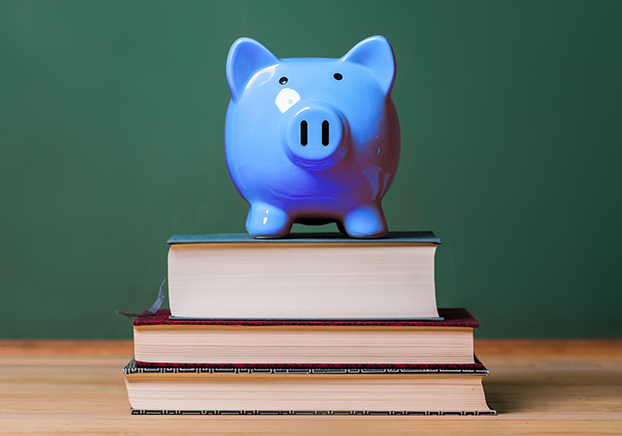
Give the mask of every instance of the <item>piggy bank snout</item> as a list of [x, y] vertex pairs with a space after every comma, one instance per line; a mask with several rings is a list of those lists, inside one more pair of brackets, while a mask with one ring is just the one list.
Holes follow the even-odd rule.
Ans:
[[319, 105], [308, 105], [297, 112], [289, 121], [286, 128], [287, 132], [286, 137], [288, 155], [294, 163], [312, 169], [321, 169], [336, 164], [345, 152], [345, 132], [347, 126], [342, 116], [334, 109], [329, 106]]

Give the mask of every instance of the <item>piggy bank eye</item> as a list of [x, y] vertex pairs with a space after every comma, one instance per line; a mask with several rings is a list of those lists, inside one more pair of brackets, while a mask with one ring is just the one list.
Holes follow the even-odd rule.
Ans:
[[285, 85], [288, 81], [287, 77], [284, 76], [279, 79], [279, 83], [282, 85]]
[[339, 81], [342, 80], [343, 77], [342, 74], [338, 73], [335, 73], [333, 76], [335, 79]]

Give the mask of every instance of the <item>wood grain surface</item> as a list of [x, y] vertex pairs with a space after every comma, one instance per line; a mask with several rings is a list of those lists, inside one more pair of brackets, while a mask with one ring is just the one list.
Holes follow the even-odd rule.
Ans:
[[484, 382], [488, 403], [500, 413], [493, 417], [398, 417], [220, 416], [131, 416], [121, 369], [132, 356], [132, 341], [0, 340], [0, 434], [128, 434], [297, 435], [350, 434], [355, 435], [458, 434], [622, 434], [622, 340], [476, 340], [476, 353], [491, 372]]

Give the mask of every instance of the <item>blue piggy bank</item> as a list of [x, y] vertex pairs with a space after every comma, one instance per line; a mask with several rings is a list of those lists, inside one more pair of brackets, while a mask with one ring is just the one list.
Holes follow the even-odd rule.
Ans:
[[383, 36], [373, 36], [360, 42], [341, 58], [296, 58], [280, 59], [258, 42], [249, 38], [239, 38], [232, 46], [227, 57], [226, 74], [231, 93], [225, 124], [225, 155], [230, 176], [237, 190], [250, 206], [245, 227], [253, 237], [282, 237], [288, 235], [294, 222], [317, 225], [335, 221], [340, 229], [355, 238], [372, 238], [386, 236], [388, 229], [380, 202], [393, 181], [398, 165], [400, 150], [400, 135], [398, 117], [390, 95], [395, 76], [395, 61], [392, 48]]

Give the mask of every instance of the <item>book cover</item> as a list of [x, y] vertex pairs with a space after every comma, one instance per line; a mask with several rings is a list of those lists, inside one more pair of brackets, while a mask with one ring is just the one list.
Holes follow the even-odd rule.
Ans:
[[208, 363], [179, 363], [134, 361], [134, 370], [156, 370], [157, 374], [161, 369], [165, 374], [167, 370], [180, 369], [184, 371], [204, 370], [209, 373], [220, 372], [246, 373], [259, 372], [292, 373], [353, 374], [357, 373], [378, 374], [401, 373], [413, 373], [464, 374], [470, 374], [477, 373], [485, 376], [488, 372], [482, 363], [476, 360], [474, 364], [285, 364], [225, 363], [220, 364]]
[[341, 244], [345, 243], [350, 244], [426, 244], [441, 245], [441, 240], [431, 231], [415, 231], [411, 232], [389, 232], [387, 236], [382, 238], [360, 239], [351, 238], [345, 234], [337, 233], [294, 233], [282, 238], [254, 238], [247, 233], [223, 234], [206, 234], [184, 235], [175, 235], [168, 239], [167, 243], [170, 245], [178, 244], [233, 243], [272, 244], [289, 244], [293, 243], [324, 244]]
[[301, 365], [294, 367], [289, 367], [247, 364], [234, 367], [229, 367], [221, 365], [215, 365], [207, 367], [180, 367], [176, 366], [154, 367], [139, 367], [133, 358], [123, 369], [124, 375], [137, 374], [267, 374], [384, 374], [452, 374], [487, 376], [489, 370], [475, 357], [475, 364], [471, 365], [414, 365], [410, 368], [399, 365], [362, 365], [358, 367], [336, 367], [332, 365]]
[[438, 308], [441, 320], [397, 320], [393, 319], [385, 320], [354, 320], [350, 319], [346, 320], [303, 320], [271, 319], [267, 320], [227, 319], [192, 319], [171, 317], [170, 310], [164, 309], [158, 310], [154, 315], [134, 318], [133, 326], [166, 325], [222, 325], [251, 327], [256, 326], [379, 326], [412, 327], [464, 327], [475, 328], [479, 327], [479, 322], [464, 308]]
[[223, 416], [232, 415], [311, 415], [320, 416], [324, 415], [337, 416], [475, 416], [496, 415], [496, 411], [492, 409], [480, 411], [419, 411], [377, 410], [160, 410], [138, 409], [131, 408], [131, 415], [219, 415]]

